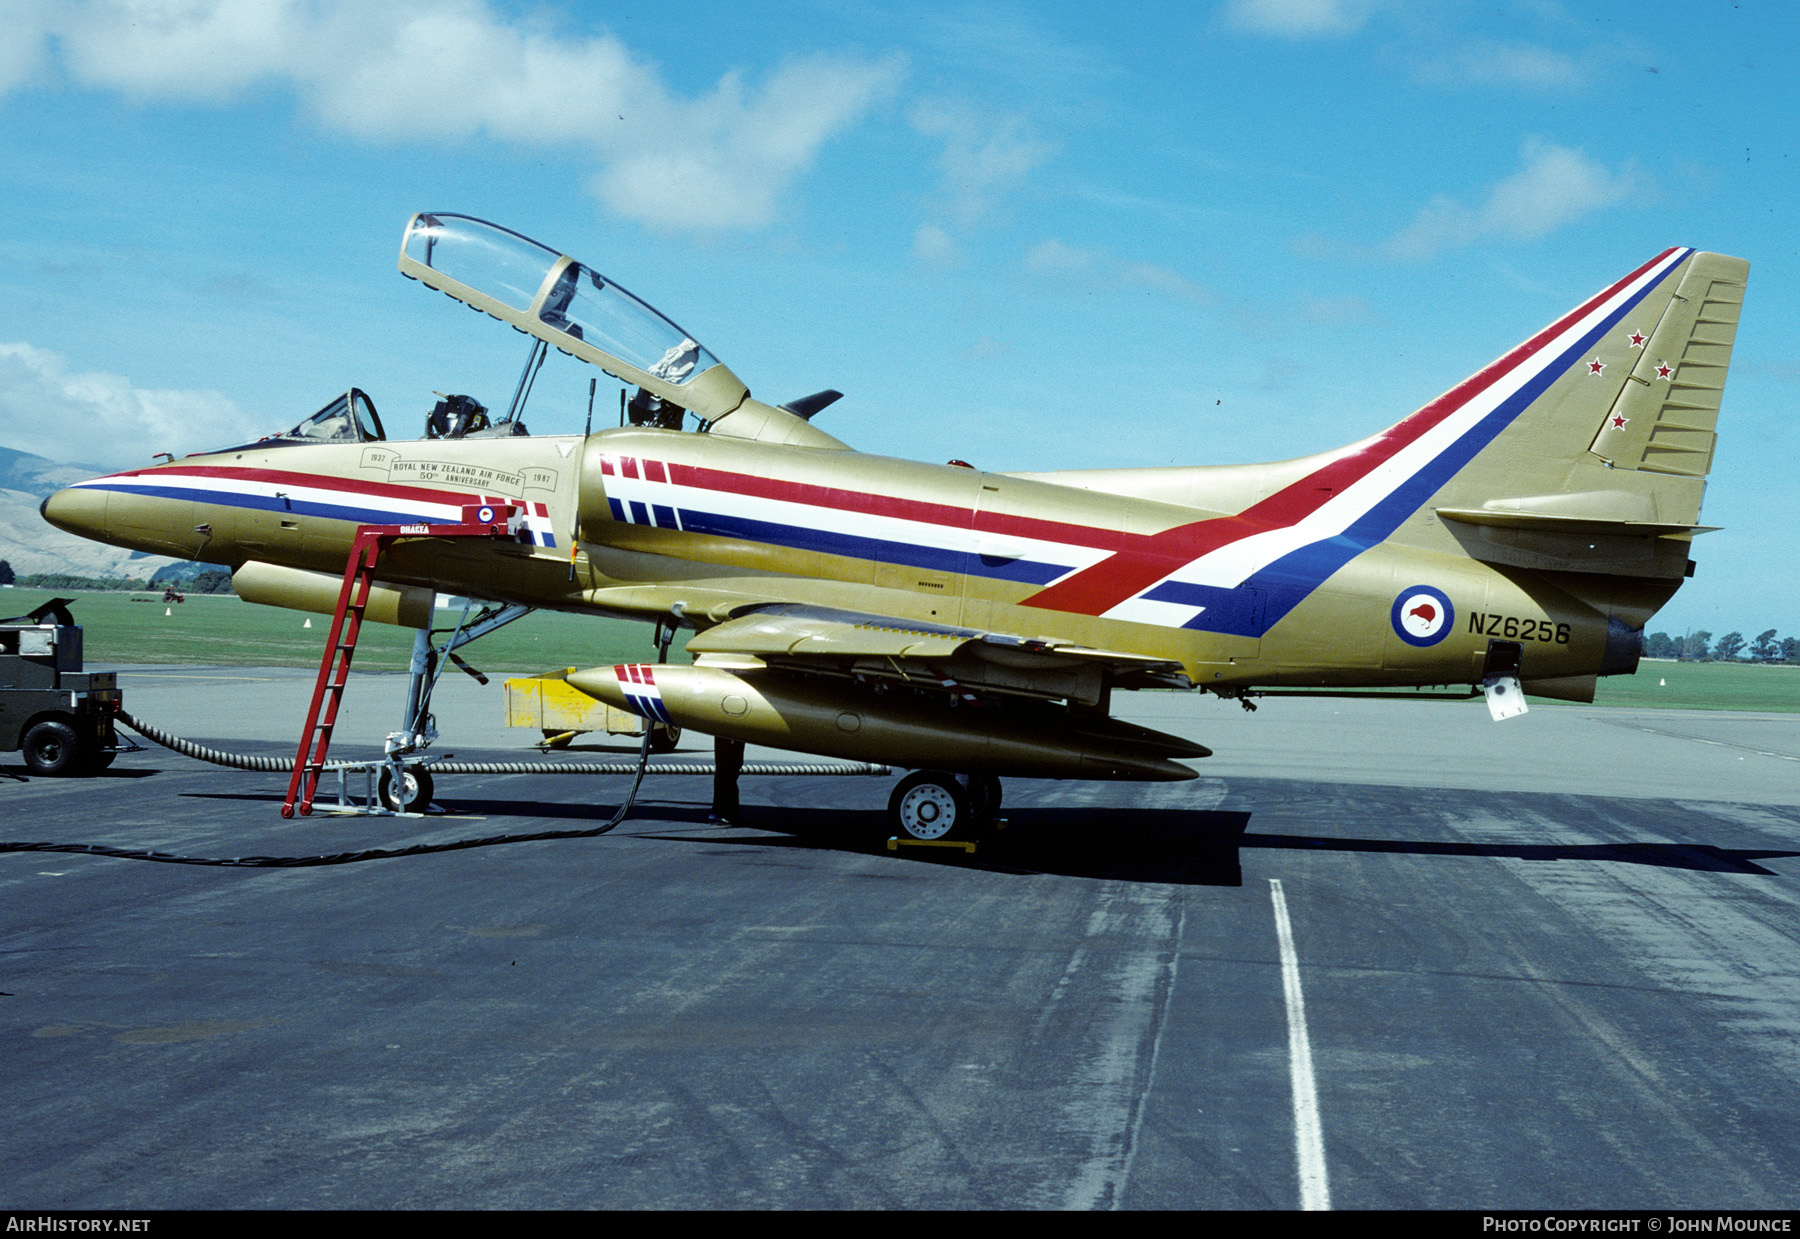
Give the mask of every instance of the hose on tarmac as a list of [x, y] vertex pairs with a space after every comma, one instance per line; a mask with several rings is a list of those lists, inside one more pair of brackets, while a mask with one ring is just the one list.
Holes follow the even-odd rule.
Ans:
[[[435, 774], [502, 775], [572, 774], [595, 775], [635, 775], [639, 762], [460, 761], [447, 760], [430, 762], [428, 769]], [[232, 768], [267, 773], [289, 773], [294, 765], [290, 759], [261, 755], [237, 754], [204, 746], [149, 725], [121, 710], [117, 720], [154, 742], [190, 758]], [[740, 773], [747, 775], [782, 776], [836, 775], [847, 776], [886, 776], [892, 772], [889, 766], [867, 763], [817, 762], [745, 762]], [[645, 775], [711, 776], [715, 763], [702, 761], [671, 761], [644, 764]], [[322, 770], [360, 769], [370, 765], [370, 761], [329, 761]]]
[[[211, 867], [270, 868], [318, 867], [456, 851], [513, 843], [598, 837], [614, 830], [630, 812], [645, 774], [712, 775], [714, 762], [648, 763], [650, 732], [647, 727], [636, 763], [464, 762], [435, 762], [428, 768], [437, 773], [476, 774], [633, 774], [630, 790], [609, 822], [595, 828], [510, 834], [386, 849], [374, 849], [308, 856], [204, 858], [97, 844], [67, 844], [44, 842], [0, 842], [0, 853], [35, 852], [68, 853]], [[232, 768], [270, 773], [288, 772], [293, 764], [274, 757], [230, 753], [199, 745], [143, 723], [121, 710], [118, 720], [151, 740], [185, 756]], [[741, 773], [768, 775], [886, 775], [889, 767], [865, 763], [745, 763]], [[332, 762], [324, 770], [366, 767], [369, 762]]]

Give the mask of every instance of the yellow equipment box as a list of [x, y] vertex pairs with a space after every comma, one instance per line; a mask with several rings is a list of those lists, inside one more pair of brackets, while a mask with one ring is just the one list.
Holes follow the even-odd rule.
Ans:
[[[566, 677], [577, 669], [573, 667], [505, 680], [506, 726], [541, 729], [546, 747], [561, 747], [585, 732], [604, 732], [614, 735], [642, 736], [644, 720], [631, 712], [609, 706], [567, 683]], [[658, 724], [651, 744], [654, 751], [665, 752], [673, 749], [681, 731]]]

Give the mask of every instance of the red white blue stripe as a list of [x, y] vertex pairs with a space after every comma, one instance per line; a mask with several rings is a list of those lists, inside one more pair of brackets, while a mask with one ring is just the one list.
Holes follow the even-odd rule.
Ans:
[[623, 455], [602, 456], [602, 471], [613, 517], [621, 522], [1037, 585], [1024, 605], [1161, 626], [1260, 636], [1357, 555], [1386, 539], [1685, 261], [1693, 250], [1667, 250], [1386, 432], [1320, 458], [1318, 468], [1242, 512], [1139, 535], [844, 490]]
[[1339, 452], [1326, 465], [1234, 517], [1187, 527], [1186, 562], [1100, 612], [1107, 617], [1259, 636], [1353, 558], [1387, 538], [1611, 330], [1691, 255], [1693, 250], [1671, 248], [1383, 434]]
[[100, 477], [76, 483], [74, 487], [343, 521], [358, 524], [459, 524], [465, 504], [513, 504], [524, 510], [527, 534], [534, 545], [555, 548], [557, 541], [547, 505], [495, 494], [455, 492], [425, 487], [337, 478], [317, 474], [233, 466], [176, 464]]
[[663, 702], [660, 689], [655, 680], [654, 666], [645, 664], [620, 664], [614, 666], [613, 670], [618, 683], [624, 694], [627, 708], [636, 714], [652, 721], [672, 726], [673, 722]]
[[849, 491], [681, 463], [604, 452], [600, 465], [612, 514], [620, 522], [767, 544], [793, 549], [1043, 586], [1104, 559], [1117, 535], [1060, 522], [996, 518], [954, 505]]

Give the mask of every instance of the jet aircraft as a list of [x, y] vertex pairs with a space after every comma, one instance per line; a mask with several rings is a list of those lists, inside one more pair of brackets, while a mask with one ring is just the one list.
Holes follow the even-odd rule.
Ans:
[[[442, 400], [421, 439], [388, 437], [368, 395], [354, 388], [288, 432], [79, 483], [50, 496], [41, 511], [57, 527], [116, 545], [228, 566], [247, 599], [330, 610], [358, 525], [415, 526], [382, 557], [372, 614], [423, 629], [433, 590], [510, 604], [653, 620], [684, 629], [693, 662], [599, 666], [567, 677], [586, 694], [656, 721], [745, 742], [912, 769], [890, 799], [895, 826], [923, 839], [970, 831], [994, 814], [1003, 777], [1164, 780], [1191, 779], [1204, 746], [1112, 717], [1114, 691], [1171, 687], [1242, 699], [1269, 692], [1484, 686], [1499, 718], [1507, 691], [1589, 702], [1598, 677], [1634, 671], [1646, 622], [1693, 572], [1692, 545], [1749, 264], [1683, 247], [1661, 252], [1408, 417], [1340, 450], [1269, 464], [1003, 473], [860, 454], [813, 422], [837, 392], [769, 405], [687, 332], [587, 264], [490, 222], [442, 212], [414, 215], [403, 232], [399, 271], [534, 337], [525, 372], [504, 416], [459, 395]], [[634, 389], [628, 425], [574, 435], [529, 436], [520, 412], [548, 347], [592, 364]], [[429, 526], [456, 524], [470, 505], [511, 505], [515, 536], [495, 539], [429, 537]]]

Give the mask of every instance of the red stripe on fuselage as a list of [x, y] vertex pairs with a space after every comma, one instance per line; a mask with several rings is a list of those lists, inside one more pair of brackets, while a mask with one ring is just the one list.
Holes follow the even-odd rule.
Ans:
[[154, 478], [174, 475], [215, 478], [338, 491], [374, 497], [451, 505], [482, 502], [485, 498], [477, 494], [389, 483], [382, 483], [324, 475], [234, 466], [167, 466], [130, 471], [108, 476]]
[[1114, 552], [1107, 558], [1022, 601], [1026, 605], [1078, 614], [1101, 614], [1205, 554], [1251, 535], [1297, 524], [1343, 490], [1372, 472], [1514, 369], [1531, 359], [1571, 326], [1678, 250], [1670, 247], [1483, 369], [1376, 437], [1234, 515], [1186, 523], [1155, 534], [1144, 535], [888, 495], [868, 493], [673, 462], [666, 464], [670, 482], [690, 488], [787, 502], [839, 512], [886, 517], [955, 529], [1015, 536]]
[[1167, 530], [1022, 600], [1022, 605], [1097, 616], [1141, 592], [1184, 565], [1220, 547], [1264, 531], [1291, 526], [1316, 511], [1333, 496], [1373, 471], [1514, 369], [1536, 355], [1572, 325], [1676, 251], [1670, 247], [1482, 370], [1365, 444], [1233, 516], [1205, 520]]
[[967, 507], [756, 476], [672, 462], [668, 466], [672, 482], [692, 488], [783, 501], [842, 512], [902, 519], [954, 529], [1007, 534], [1069, 545], [1116, 550], [1136, 544], [1144, 536], [1068, 523], [984, 511], [974, 512]]

